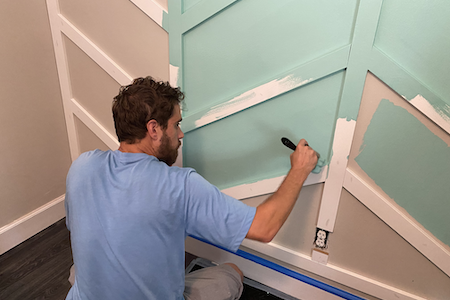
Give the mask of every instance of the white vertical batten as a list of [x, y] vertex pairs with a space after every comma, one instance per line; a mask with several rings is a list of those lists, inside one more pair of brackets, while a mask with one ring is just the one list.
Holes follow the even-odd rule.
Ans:
[[332, 232], [334, 228], [343, 184], [349, 155], [356, 123], [356, 120], [348, 120], [344, 118], [339, 118], [336, 123], [336, 126], [333, 143], [333, 154], [330, 162], [328, 176], [325, 182], [319, 213], [317, 227]]
[[78, 157], [80, 153], [79, 143], [76, 134], [76, 130], [72, 113], [70, 100], [72, 96], [72, 93], [70, 83], [68, 67], [61, 32], [61, 24], [59, 16], [59, 4], [57, 0], [47, 0], [47, 7], [49, 18], [53, 42], [56, 62], [61, 91], [62, 98], [69, 143], [71, 157], [72, 161]]

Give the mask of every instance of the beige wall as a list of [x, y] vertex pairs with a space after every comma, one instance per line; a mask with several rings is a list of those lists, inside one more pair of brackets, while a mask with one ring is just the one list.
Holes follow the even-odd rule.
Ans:
[[[99, 0], [93, 1], [83, 0], [77, 1], [59, 0], [61, 14], [87, 38], [114, 62], [118, 67], [124, 71], [132, 78], [143, 77], [149, 75], [159, 80], [169, 81], [169, 64], [168, 33], [157, 24], [129, 0]], [[120, 84], [102, 66], [96, 63], [96, 58], [83, 51], [82, 47], [63, 34], [64, 53], [65, 61], [60, 63], [68, 65], [67, 74], [61, 74], [67, 80], [71, 93], [70, 98], [74, 99], [106, 131], [115, 138], [115, 132], [111, 110], [111, 104], [114, 96], [119, 92]], [[99, 128], [91, 128], [75, 115], [73, 124], [75, 128], [75, 137], [69, 137], [69, 142], [77, 145], [73, 148], [80, 150], [75, 156], [80, 153], [97, 148], [102, 149], [107, 148], [107, 143], [93, 133]], [[167, 1], [159, 1], [162, 7], [167, 7]]]
[[[63, 34], [64, 64], [67, 68], [67, 74], [58, 74], [57, 65], [61, 60], [56, 59], [46, 0], [39, 0], [30, 2], [6, 0], [0, 2], [0, 25], [2, 29], [0, 35], [0, 80], [2, 108], [0, 112], [0, 132], [4, 140], [0, 147], [1, 158], [0, 179], [0, 253], [6, 251], [64, 216], [63, 202], [65, 190], [65, 178], [71, 163], [70, 143], [75, 157], [80, 153], [98, 148], [106, 150], [107, 146], [91, 128], [75, 115], [70, 104], [71, 98], [78, 102], [111, 136], [115, 137], [111, 111], [112, 99], [121, 86], [73, 42]], [[132, 77], [151, 75], [160, 80], [169, 80], [168, 34], [130, 1], [126, 0], [70, 1], [61, 0], [59, 4], [62, 14], [99, 48]], [[63, 99], [60, 84], [62, 78], [68, 80], [70, 93], [68, 99]], [[161, 0], [158, 4], [167, 9], [167, 1]], [[72, 126], [74, 134], [68, 134], [67, 126]], [[69, 119], [65, 120], [63, 101]]]
[[68, 141], [61, 97], [45, 0], [27, 1], [3, 0], [0, 4], [0, 85], [1, 94], [0, 125], [0, 135], [2, 139], [0, 146], [0, 228], [44, 205], [65, 193], [65, 177], [70, 164]]

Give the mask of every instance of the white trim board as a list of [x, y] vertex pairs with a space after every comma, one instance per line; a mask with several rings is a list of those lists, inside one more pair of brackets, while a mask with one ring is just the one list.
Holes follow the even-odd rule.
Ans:
[[443, 246], [431, 235], [419, 226], [408, 216], [407, 216], [392, 204], [390, 200], [385, 198], [374, 190], [351, 170], [347, 169], [343, 187], [348, 191], [382, 220], [420, 252], [445, 273], [450, 277], [450, 252]]
[[[393, 287], [335, 266], [329, 264], [325, 265], [312, 261], [310, 257], [275, 244], [273, 243], [265, 244], [249, 240], [244, 240], [242, 246], [249, 248], [305, 270], [352, 288], [385, 300], [425, 300], [425, 299]], [[327, 298], [331, 296], [336, 297], [315, 287], [309, 285], [285, 275], [280, 278], [278, 276], [279, 273], [230, 253], [192, 238], [188, 237], [186, 240], [186, 251], [193, 254], [219, 263], [228, 262], [232, 262], [238, 265], [246, 276], [267, 285], [275, 288], [283, 292], [302, 299], [343, 299], [341, 298]]]
[[[221, 190], [224, 193], [228, 195], [237, 199], [242, 200], [247, 198], [254, 197], [271, 193], [275, 192], [281, 184], [286, 176], [281, 176], [279, 177], [267, 179], [252, 183], [236, 186]], [[319, 174], [310, 173], [303, 185], [306, 186], [325, 182], [326, 176], [327, 176], [328, 166], [324, 166]]]
[[313, 273], [352, 288], [385, 300], [420, 299], [424, 299], [417, 296], [369, 278], [330, 264], [324, 265], [316, 262], [311, 259], [311, 257], [292, 250], [272, 242], [267, 244], [265, 244], [250, 240], [244, 240], [242, 246], [246, 247], [287, 263]]
[[333, 154], [330, 163], [328, 177], [325, 182], [318, 218], [317, 227], [332, 232], [334, 228], [345, 174], [349, 155], [355, 129], [356, 125], [356, 121], [343, 118], [339, 118], [336, 122], [335, 132], [333, 142]]
[[164, 29], [162, 24], [163, 20], [163, 15], [168, 12], [158, 3], [152, 0], [129, 0], [137, 7], [151, 19], [162, 28]]
[[115, 80], [122, 86], [130, 84], [133, 78], [118, 65], [115, 62], [80, 31], [69, 21], [65, 17], [58, 13], [57, 17], [59, 20], [58, 25], [58, 29], [63, 33], [71, 40], [81, 49], [93, 60], [106, 72]]
[[70, 109], [70, 101], [72, 93], [70, 83], [69, 74], [64, 46], [61, 31], [59, 27], [60, 18], [59, 17], [59, 2], [56, 0], [47, 0], [47, 7], [49, 18], [53, 42], [56, 62], [61, 91], [63, 106], [68, 137], [71, 157], [72, 161], [76, 159], [80, 154], [80, 150], [76, 134], [76, 130], [73, 118], [73, 115]]
[[94, 134], [112, 150], [117, 150], [119, 146], [119, 143], [116, 137], [114, 136], [107, 130], [86, 110], [74, 99], [71, 99], [72, 109], [73, 113], [91, 130]]
[[53, 200], [16, 220], [0, 228], [0, 255], [11, 249], [61, 219], [65, 216], [65, 212], [64, 203], [65, 195], [61, 195], [61, 196]]
[[63, 103], [71, 155], [73, 162], [80, 154], [80, 149], [74, 119], [74, 114], [111, 149], [118, 149], [118, 144], [117, 139], [111, 134], [88, 113], [77, 101], [72, 98], [72, 93], [70, 83], [70, 78], [66, 53], [64, 47], [63, 34], [72, 41], [107, 73], [117, 82], [121, 85], [127, 85], [132, 81], [132, 77], [128, 74], [107, 55], [62, 15], [60, 13], [59, 4], [57, 0], [47, 0], [47, 5], [51, 28], [59, 79], [61, 88]]

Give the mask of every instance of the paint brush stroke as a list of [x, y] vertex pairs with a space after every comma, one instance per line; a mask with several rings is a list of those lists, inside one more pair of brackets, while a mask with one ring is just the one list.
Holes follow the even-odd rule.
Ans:
[[365, 149], [354, 159], [361, 168], [381, 189], [413, 218], [438, 239], [446, 245], [450, 245], [450, 233], [447, 229], [450, 225], [448, 214], [450, 207], [449, 197], [450, 189], [448, 182], [450, 175], [450, 148], [447, 143], [434, 133], [404, 108], [395, 105], [388, 100], [383, 99], [377, 109], [364, 136]]
[[[434, 106], [421, 95], [419, 94], [408, 102], [410, 103], [429, 118], [448, 133], [450, 133], [450, 105], [446, 104], [442, 107], [438, 107]], [[407, 99], [404, 96], [402, 97]]]
[[314, 78], [304, 80], [297, 76], [289, 75], [283, 78], [271, 81], [256, 88], [248, 91], [224, 103], [212, 107], [211, 110], [195, 122], [195, 127], [197, 128], [208, 124], [255, 105], [294, 89], [311, 82]]

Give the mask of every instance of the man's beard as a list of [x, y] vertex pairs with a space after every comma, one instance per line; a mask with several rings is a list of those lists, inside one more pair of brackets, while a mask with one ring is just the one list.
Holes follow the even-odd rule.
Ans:
[[168, 166], [172, 166], [175, 162], [177, 158], [178, 154], [178, 148], [181, 144], [181, 142], [178, 143], [178, 147], [174, 148], [172, 148], [170, 139], [167, 134], [164, 132], [161, 140], [161, 144], [159, 148], [159, 152], [158, 159], [161, 161], [165, 162]]

